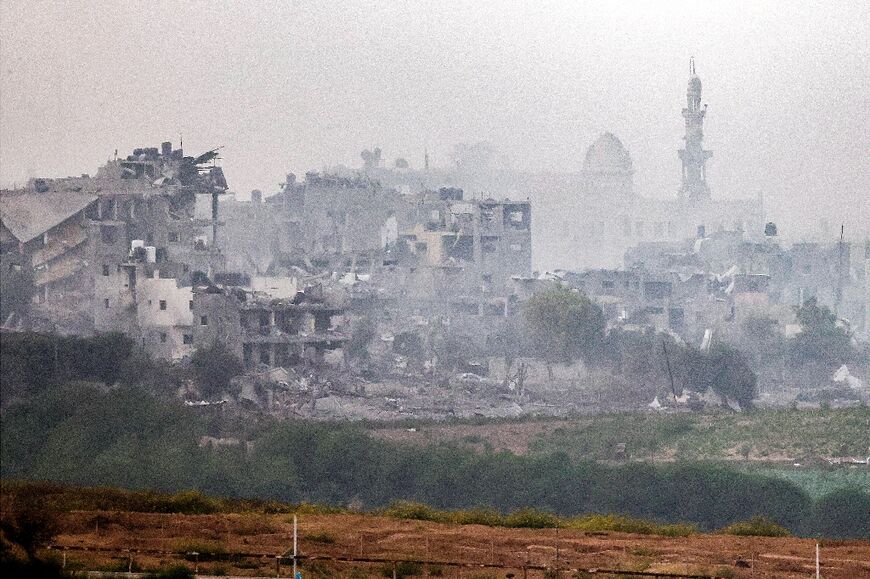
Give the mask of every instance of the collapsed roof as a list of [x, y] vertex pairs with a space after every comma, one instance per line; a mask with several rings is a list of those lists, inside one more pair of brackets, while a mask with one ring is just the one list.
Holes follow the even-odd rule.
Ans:
[[72, 192], [57, 192], [53, 191], [40, 193], [27, 191], [28, 192], [4, 193], [0, 196], [0, 221], [20, 243], [26, 243], [72, 217], [97, 200], [97, 196], [89, 194]]

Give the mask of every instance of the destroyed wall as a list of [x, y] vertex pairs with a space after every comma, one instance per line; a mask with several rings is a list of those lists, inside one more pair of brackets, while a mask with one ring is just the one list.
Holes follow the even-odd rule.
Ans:
[[193, 293], [193, 338], [195, 348], [209, 348], [216, 344], [222, 344], [241, 361], [243, 357], [243, 346], [240, 305], [236, 297], [224, 291], [204, 288], [196, 288]]
[[[810, 243], [796, 243], [787, 248], [782, 247], [773, 236], [761, 241], [747, 240], [742, 231], [722, 231], [671, 244], [644, 243], [626, 252], [626, 262], [630, 267], [641, 265], [648, 270], [663, 273], [682, 273], [701, 272], [721, 280], [734, 281], [734, 291], [727, 291], [725, 297], [733, 307], [732, 313], [740, 319], [750, 315], [771, 316], [778, 306], [797, 306], [811, 298], [815, 298], [819, 304], [837, 312], [843, 318], [855, 321], [854, 328], [862, 328], [864, 317], [865, 300], [860, 288], [861, 270], [853, 264], [852, 247], [848, 242]], [[754, 290], [746, 286], [750, 282], [763, 289]], [[727, 284], [719, 289], [726, 290]]]
[[791, 272], [784, 291], [784, 299], [793, 304], [799, 305], [811, 298], [815, 298], [819, 304], [835, 310], [842, 302], [842, 291], [850, 283], [851, 245], [847, 243], [794, 243], [788, 252], [791, 263]]
[[710, 284], [710, 278], [704, 274], [681, 274], [669, 272], [651, 272], [638, 267], [627, 270], [591, 270], [580, 273], [564, 273], [563, 282], [581, 290], [601, 307], [608, 324], [640, 327], [649, 326], [661, 331], [673, 331], [689, 341], [699, 341], [706, 328], [717, 327], [733, 318], [733, 299], [723, 291]]
[[476, 288], [502, 295], [510, 289], [510, 277], [514, 275], [528, 275], [531, 271], [531, 208], [528, 202], [497, 201], [490, 199], [482, 201], [463, 201], [461, 189], [453, 198], [442, 191], [426, 192], [409, 201], [415, 205], [408, 218], [410, 222], [400, 234], [423, 265], [435, 267], [459, 267], [474, 273]]
[[281, 223], [289, 222], [296, 225], [279, 230], [280, 239], [278, 245], [282, 248], [295, 248], [302, 254], [294, 257], [307, 258], [317, 267], [335, 267], [330, 261], [337, 257], [342, 264], [346, 258], [369, 256], [384, 249], [384, 243], [391, 240], [399, 219], [396, 213], [404, 211], [403, 197], [395, 190], [383, 188], [376, 182], [361, 177], [349, 178], [326, 174], [308, 173], [304, 182], [299, 185], [289, 179], [281, 193], [266, 200], [271, 209], [282, 214]]
[[118, 331], [138, 338], [136, 323], [136, 304], [134, 292], [137, 279], [135, 268], [125, 267], [129, 246], [126, 223], [118, 221], [91, 221], [89, 228], [89, 236], [91, 240], [91, 275], [94, 281], [94, 289], [91, 308], [94, 319], [94, 329], [98, 332]]
[[246, 367], [252, 368], [262, 364], [268, 366], [295, 366], [306, 362], [316, 364], [322, 363], [324, 352], [340, 349], [346, 339], [340, 328], [344, 313], [342, 308], [328, 303], [312, 287], [298, 293], [291, 299], [275, 299], [254, 293], [248, 288], [211, 288], [196, 288], [194, 293], [193, 306], [194, 347], [208, 347], [215, 343], [222, 343], [242, 361]]
[[[251, 275], [266, 273], [274, 258], [281, 253], [292, 255], [297, 253], [296, 241], [299, 234], [294, 223], [284, 221], [287, 216], [277, 213], [274, 205], [256, 201], [239, 201], [232, 198], [220, 199], [219, 207], [220, 217], [223, 223], [217, 245], [227, 258], [226, 271], [242, 272]], [[285, 244], [281, 243], [283, 237]]]

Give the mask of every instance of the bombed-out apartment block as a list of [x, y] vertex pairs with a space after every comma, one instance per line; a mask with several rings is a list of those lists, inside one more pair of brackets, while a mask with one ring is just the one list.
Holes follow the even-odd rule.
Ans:
[[97, 201], [97, 196], [89, 193], [40, 190], [32, 187], [22, 190], [0, 192], [0, 277], [2, 281], [2, 324], [4, 328], [26, 328], [46, 331], [65, 330], [89, 326], [88, 315], [78, 306], [89, 301], [93, 285], [88, 282], [87, 272], [89, 263], [88, 224], [86, 213]]
[[[173, 150], [170, 143], [164, 143], [160, 150], [154, 148], [136, 149], [128, 158], [111, 161], [97, 173], [97, 179], [113, 183], [91, 211], [91, 242], [93, 250], [94, 288], [93, 300], [94, 328], [97, 332], [122, 331], [135, 339], [153, 355], [163, 358], [178, 359], [190, 354], [194, 347], [192, 336], [192, 285], [199, 277], [207, 277], [224, 269], [224, 256], [212, 244], [217, 228], [216, 199], [227, 187], [221, 169], [208, 164], [217, 154], [210, 152], [195, 158], [184, 156], [182, 150]], [[202, 198], [215, 209], [208, 219], [198, 218], [195, 212], [197, 197]]]
[[629, 270], [591, 270], [577, 274], [570, 274], [565, 278], [569, 284], [580, 289], [600, 305], [610, 323], [654, 327], [660, 330], [669, 330], [689, 338], [700, 338], [705, 328], [727, 318], [732, 314], [731, 303], [716, 288], [708, 276], [701, 273], [690, 275], [650, 272], [640, 267]]
[[255, 194], [250, 202], [226, 201], [221, 205], [226, 225], [223, 240], [229, 260], [249, 274], [271, 274], [299, 276], [328, 272], [352, 291], [355, 311], [366, 306], [395, 312], [464, 313], [478, 315], [495, 308], [504, 316], [511, 275], [528, 275], [531, 270], [531, 214], [529, 201], [465, 199], [461, 189], [449, 188], [403, 195], [362, 175], [340, 176], [308, 172], [301, 183], [291, 173], [279, 193], [264, 200]]
[[320, 365], [324, 363], [340, 364], [345, 336], [341, 330], [344, 318], [344, 308], [341, 299], [324, 291], [321, 285], [310, 286], [289, 297], [276, 298], [267, 293], [239, 286], [209, 286], [195, 288], [191, 305], [193, 313], [193, 341], [197, 346], [208, 347], [216, 343], [225, 344], [249, 368], [262, 364], [272, 366]]
[[[217, 198], [227, 187], [221, 169], [211, 162], [217, 157], [214, 151], [190, 158], [167, 142], [160, 147], [135, 149], [130, 156], [109, 160], [95, 175], [54, 179], [33, 179], [23, 192], [2, 193], [4, 229], [9, 232], [9, 240], [29, 237], [16, 252], [26, 257], [35, 276], [31, 287], [22, 292], [32, 294], [36, 307], [25, 313], [31, 328], [81, 334], [122, 330], [159, 357], [179, 358], [191, 351], [191, 285], [198, 276], [208, 276], [224, 268], [223, 256], [210, 242], [217, 232]], [[197, 197], [205, 198], [214, 211], [205, 219], [198, 219], [194, 211]], [[28, 223], [26, 233], [17, 223]]]
[[421, 193], [410, 198], [412, 205], [407, 227], [403, 227], [401, 237], [424, 266], [460, 266], [471, 274], [471, 283], [485, 293], [503, 293], [509, 288], [511, 275], [528, 275], [531, 271], [531, 210], [529, 201], [467, 200], [463, 199], [463, 190], [454, 188], [442, 188], [437, 191]]
[[349, 266], [364, 269], [377, 265], [373, 259], [398, 238], [398, 214], [404, 210], [402, 197], [396, 190], [384, 188], [378, 183], [361, 176], [351, 178], [309, 172], [303, 183], [297, 183], [293, 175], [289, 175], [280, 193], [265, 201], [280, 216], [279, 227], [286, 233], [278, 250], [294, 257], [303, 256], [312, 267], [320, 269], [339, 270]]

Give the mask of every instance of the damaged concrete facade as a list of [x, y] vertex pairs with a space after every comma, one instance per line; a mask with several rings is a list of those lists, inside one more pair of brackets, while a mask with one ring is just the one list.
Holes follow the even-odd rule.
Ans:
[[0, 274], [3, 278], [4, 303], [2, 325], [7, 328], [23, 328], [47, 331], [68, 331], [87, 324], [86, 316], [75, 305], [87, 300], [93, 287], [85, 274], [89, 264], [87, 211], [97, 202], [97, 196], [88, 193], [51, 191], [38, 181], [25, 190], [0, 192]]
[[[209, 164], [217, 155], [213, 151], [197, 157], [185, 157], [181, 149], [172, 150], [171, 143], [163, 143], [161, 149], [152, 148], [136, 149], [128, 158], [111, 161], [98, 172], [96, 180], [112, 183], [100, 196], [100, 200], [92, 214], [92, 238], [95, 287], [93, 298], [94, 328], [97, 332], [121, 330], [131, 336], [153, 355], [168, 359], [179, 359], [192, 353], [192, 286], [198, 277], [208, 277], [223, 270], [225, 261], [221, 252], [211, 244], [217, 229], [216, 198], [225, 191], [227, 185], [220, 168]], [[203, 198], [216, 209], [210, 219], [197, 218], [195, 211], [197, 197]]]
[[191, 305], [193, 316], [193, 343], [200, 347], [208, 347], [216, 343], [224, 343], [249, 369], [259, 365], [288, 367], [302, 365], [319, 366], [325, 362], [340, 363], [342, 346], [347, 339], [342, 332], [344, 308], [339, 297], [324, 293], [322, 286], [315, 285], [297, 293], [291, 298], [276, 298], [262, 292], [236, 286], [218, 286], [198, 287], [194, 290]]
[[[454, 322], [451, 331], [457, 331], [459, 319], [482, 344], [495, 324], [486, 320], [507, 315], [512, 292], [511, 276], [531, 274], [531, 209], [529, 201], [465, 199], [462, 189], [444, 188], [403, 195], [362, 175], [348, 176], [308, 173], [301, 184], [290, 174], [280, 193], [263, 201], [255, 195], [250, 202], [231, 201], [233, 210], [224, 211], [227, 233], [224, 237], [230, 259], [247, 266], [245, 272], [318, 279], [327, 276], [330, 284], [349, 293], [351, 314], [378, 318], [386, 333], [400, 332], [401, 320], [424, 318], [433, 323]], [[231, 240], [247, 236], [252, 229], [258, 231], [259, 247], [253, 237], [246, 243], [242, 260], [232, 255]]]
[[194, 213], [196, 197], [205, 197], [216, 212], [217, 196], [225, 191], [227, 185], [220, 168], [211, 163], [217, 156], [215, 151], [191, 158], [167, 142], [159, 148], [136, 148], [130, 156], [110, 160], [93, 176], [31, 180], [25, 193], [3, 195], [5, 237], [9, 241], [22, 231], [16, 224], [16, 204], [24, 203], [34, 214], [25, 220], [29, 229], [46, 229], [19, 246], [31, 264], [37, 304], [46, 303], [27, 314], [30, 326], [65, 333], [84, 334], [123, 331], [157, 357], [178, 359], [192, 352], [191, 283], [199, 276], [209, 276], [224, 269], [223, 255], [209, 243], [218, 230], [215, 212], [207, 219], [197, 219]]

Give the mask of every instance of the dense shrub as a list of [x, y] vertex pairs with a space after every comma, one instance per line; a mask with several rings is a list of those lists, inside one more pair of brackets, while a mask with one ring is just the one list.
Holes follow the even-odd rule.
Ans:
[[697, 532], [697, 526], [689, 524], [681, 523], [661, 525], [645, 520], [625, 516], [593, 514], [574, 518], [567, 522], [567, 526], [571, 528], [589, 532], [596, 532], [605, 531], [672, 536], [687, 536]]
[[791, 536], [791, 534], [788, 530], [765, 517], [761, 516], [755, 516], [748, 520], [734, 523], [720, 530], [720, 533], [741, 536], [758, 536], [781, 537]]
[[89, 338], [25, 332], [19, 333], [0, 333], [0, 379], [4, 384], [4, 388], [36, 390], [41, 390], [53, 384], [71, 380], [96, 380], [111, 384], [117, 380], [125, 363], [134, 351], [132, 340], [121, 333], [108, 333]]

